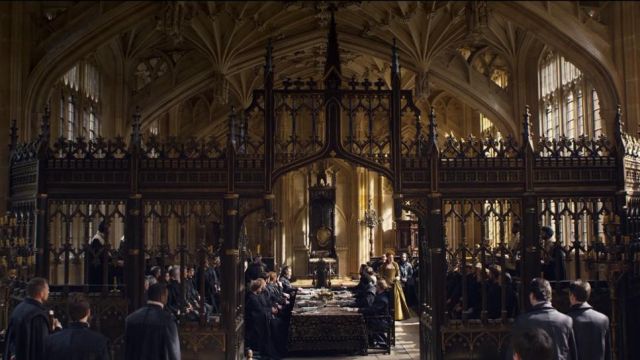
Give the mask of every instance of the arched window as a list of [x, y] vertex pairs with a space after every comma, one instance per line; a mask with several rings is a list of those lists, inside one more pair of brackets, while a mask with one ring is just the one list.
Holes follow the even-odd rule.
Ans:
[[100, 123], [100, 92], [101, 80], [100, 73], [94, 65], [86, 61], [81, 61], [75, 65], [61, 77], [59, 82], [56, 85], [61, 94], [60, 101], [58, 109], [51, 109], [57, 112], [60, 124], [58, 135], [69, 140], [79, 137], [84, 137], [85, 139], [92, 140], [99, 136], [101, 128]]
[[67, 123], [66, 130], [66, 138], [70, 140], [74, 139], [75, 133], [76, 116], [75, 107], [75, 103], [74, 96], [70, 95], [67, 100], [67, 118], [66, 125]]
[[539, 84], [540, 118], [540, 132], [549, 138], [557, 138], [561, 136], [566, 136], [570, 138], [577, 138], [581, 136], [598, 136], [601, 132], [599, 111], [585, 111], [587, 105], [591, 109], [600, 108], [597, 99], [597, 92], [577, 67], [565, 58], [548, 50], [542, 58], [538, 71]]
[[593, 127], [594, 135], [599, 136], [602, 132], [602, 127], [600, 115], [600, 108], [598, 95], [595, 89], [592, 89], [591, 93], [592, 95], [592, 111]]
[[575, 125], [576, 127], [576, 120], [574, 117], [574, 104], [573, 93], [569, 92], [566, 96], [565, 101], [565, 121], [567, 125], [565, 133], [566, 136], [573, 138], [577, 137], [576, 130]]

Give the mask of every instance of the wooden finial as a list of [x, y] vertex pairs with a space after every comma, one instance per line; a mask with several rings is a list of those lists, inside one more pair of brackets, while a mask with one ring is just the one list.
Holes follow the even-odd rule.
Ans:
[[391, 58], [392, 63], [391, 70], [393, 74], [398, 74], [399, 72], [399, 59], [396, 38], [393, 38], [392, 53], [392, 60]]
[[429, 141], [432, 143], [436, 143], [437, 139], [437, 127], [435, 110], [433, 106], [430, 108], [429, 119]]

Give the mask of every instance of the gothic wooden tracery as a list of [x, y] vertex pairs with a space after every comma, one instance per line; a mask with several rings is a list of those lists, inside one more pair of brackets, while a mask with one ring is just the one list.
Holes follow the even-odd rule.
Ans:
[[[391, 182], [394, 195], [394, 217], [398, 219], [404, 207], [418, 215], [421, 282], [420, 316], [424, 354], [439, 359], [456, 348], [456, 342], [465, 342], [470, 349], [482, 339], [491, 338], [497, 347], [504, 345], [508, 329], [506, 312], [501, 315], [502, 323], [489, 323], [485, 317], [477, 323], [447, 319], [443, 299], [447, 261], [479, 262], [484, 266], [486, 258], [505, 259], [506, 253], [522, 252], [522, 284], [540, 273], [539, 227], [543, 223], [553, 224], [560, 234], [566, 216], [574, 221], [573, 239], [558, 234], [555, 246], [579, 260], [582, 252], [622, 269], [632, 281], [638, 277], [637, 259], [639, 230], [638, 197], [640, 141], [624, 132], [621, 114], [618, 110], [615, 138], [545, 139], [534, 142], [528, 108], [522, 118], [522, 135], [500, 138], [438, 139], [437, 113], [432, 109], [424, 123], [410, 91], [402, 89], [398, 47], [393, 43], [390, 52], [390, 81], [342, 76], [336, 21], [331, 13], [323, 79], [285, 78], [276, 88], [272, 44], [267, 44], [263, 88], [253, 92], [252, 102], [244, 109], [229, 114], [225, 142], [214, 138], [164, 139], [142, 135], [140, 113], [133, 117], [130, 139], [51, 139], [49, 113], [45, 111], [39, 136], [30, 142], [18, 142], [16, 126], [12, 130], [10, 179], [12, 208], [19, 216], [24, 250], [18, 258], [35, 256], [34, 273], [50, 278], [53, 271], [61, 272], [66, 295], [75, 258], [87, 251], [83, 244], [49, 222], [83, 229], [86, 235], [97, 217], [121, 222], [126, 236], [122, 251], [107, 247], [103, 256], [122, 257], [127, 274], [122, 290], [128, 300], [104, 308], [100, 319], [119, 318], [141, 303], [144, 265], [147, 256], [185, 263], [191, 259], [202, 261], [217, 252], [222, 258], [225, 296], [221, 323], [184, 327], [188, 348], [197, 353], [203, 344], [198, 339], [204, 333], [220, 342], [230, 360], [241, 350], [243, 290], [241, 262], [246, 255], [240, 237], [241, 221], [251, 213], [260, 213], [266, 226], [275, 226], [273, 183], [283, 175], [322, 159], [337, 158], [381, 173]], [[518, 220], [523, 229], [519, 250], [506, 248], [505, 226]], [[620, 218], [619, 231], [603, 241], [601, 225], [605, 215]], [[212, 221], [223, 225], [220, 242], [207, 244], [204, 227]], [[482, 241], [472, 241], [465, 227], [474, 222], [481, 224]], [[179, 243], [167, 242], [168, 223], [177, 223]], [[593, 240], [585, 247], [579, 229], [586, 226]], [[164, 28], [179, 40], [181, 26]], [[193, 108], [207, 108], [201, 98]], [[412, 21], [408, 9], [401, 21]], [[576, 260], [575, 273], [583, 271]], [[67, 236], [52, 237], [57, 231]], [[493, 230], [483, 227], [497, 223]], [[189, 231], [195, 235], [187, 242]], [[153, 237], [153, 227], [160, 229]]]

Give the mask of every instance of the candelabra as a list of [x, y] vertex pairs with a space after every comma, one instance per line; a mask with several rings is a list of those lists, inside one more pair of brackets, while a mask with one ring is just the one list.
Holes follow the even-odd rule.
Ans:
[[378, 218], [376, 211], [372, 208], [371, 204], [372, 200], [369, 197], [367, 208], [364, 212], [364, 217], [360, 221], [361, 225], [367, 227], [369, 230], [369, 239], [370, 249], [369, 256], [372, 257], [374, 256], [374, 252], [373, 229], [379, 225], [383, 221], [379, 216]]

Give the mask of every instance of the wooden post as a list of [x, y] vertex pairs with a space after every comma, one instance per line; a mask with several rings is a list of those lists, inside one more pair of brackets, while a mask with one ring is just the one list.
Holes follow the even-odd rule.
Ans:
[[432, 343], [425, 348], [429, 351], [427, 358], [437, 360], [442, 359], [443, 355], [441, 336], [441, 328], [444, 324], [445, 302], [444, 304], [445, 284], [444, 282], [446, 275], [444, 237], [443, 230], [442, 199], [442, 195], [436, 192], [431, 192], [427, 198], [428, 219], [427, 224], [428, 263], [429, 265], [428, 273], [429, 279], [429, 303], [431, 307], [432, 321], [431, 319], [432, 335]]
[[[445, 261], [445, 249], [443, 229], [442, 195], [439, 191], [439, 169], [440, 159], [437, 141], [437, 126], [435, 112], [432, 107], [429, 116], [429, 129], [427, 149], [427, 155], [429, 159], [430, 173], [430, 187], [426, 199], [427, 206], [426, 223], [427, 230], [426, 235], [427, 245], [426, 254], [428, 267], [427, 272], [429, 277], [428, 282], [421, 280], [421, 286], [429, 285], [428, 298], [428, 303], [431, 308], [431, 336], [425, 338], [421, 346], [421, 351], [428, 359], [439, 360], [443, 358], [443, 353], [441, 337], [441, 329], [444, 323], [445, 307], [444, 299], [446, 270]], [[431, 343], [427, 343], [428, 338]]]
[[49, 280], [50, 270], [50, 249], [48, 236], [49, 230], [48, 196], [46, 186], [46, 168], [50, 137], [50, 111], [47, 105], [41, 121], [41, 127], [39, 137], [37, 161], [37, 192], [35, 204], [36, 209], [35, 226], [35, 246], [37, 254], [36, 257], [36, 275]]
[[520, 294], [520, 308], [524, 309], [529, 307], [526, 289], [532, 279], [540, 276], [541, 267], [540, 264], [540, 247], [539, 234], [540, 226], [538, 216], [538, 200], [534, 190], [533, 182], [535, 157], [531, 132], [531, 128], [529, 107], [527, 105], [523, 117], [523, 140], [522, 149], [524, 160], [524, 172], [525, 182], [524, 191], [522, 199], [522, 237], [520, 253], [521, 253], [521, 264], [520, 268], [522, 283]]
[[239, 271], [238, 227], [238, 218], [239, 195], [236, 193], [227, 193], [224, 197], [223, 209], [224, 219], [224, 239], [222, 249], [221, 298], [223, 299], [222, 306], [222, 324], [225, 330], [226, 336], [226, 350], [225, 359], [230, 360], [236, 359], [242, 352], [240, 348], [241, 339], [238, 338], [239, 333], [237, 324], [239, 297], [241, 296], [239, 283], [241, 275]]
[[130, 159], [130, 186], [129, 190], [130, 194], [126, 204], [125, 233], [125, 247], [126, 251], [124, 269], [126, 273], [125, 281], [126, 287], [125, 291], [128, 299], [130, 310], [136, 309], [141, 306], [143, 301], [144, 287], [143, 274], [145, 273], [144, 252], [144, 210], [142, 200], [142, 196], [139, 192], [138, 176], [141, 153], [140, 121], [141, 117], [140, 110], [137, 108], [133, 117], [131, 141], [129, 145]]
[[125, 290], [129, 302], [130, 310], [134, 310], [143, 305], [144, 284], [143, 279], [143, 274], [145, 273], [144, 254], [144, 218], [141, 194], [132, 194], [127, 201], [126, 206], [125, 231], [125, 259], [124, 270], [126, 275], [124, 279], [126, 287]]

